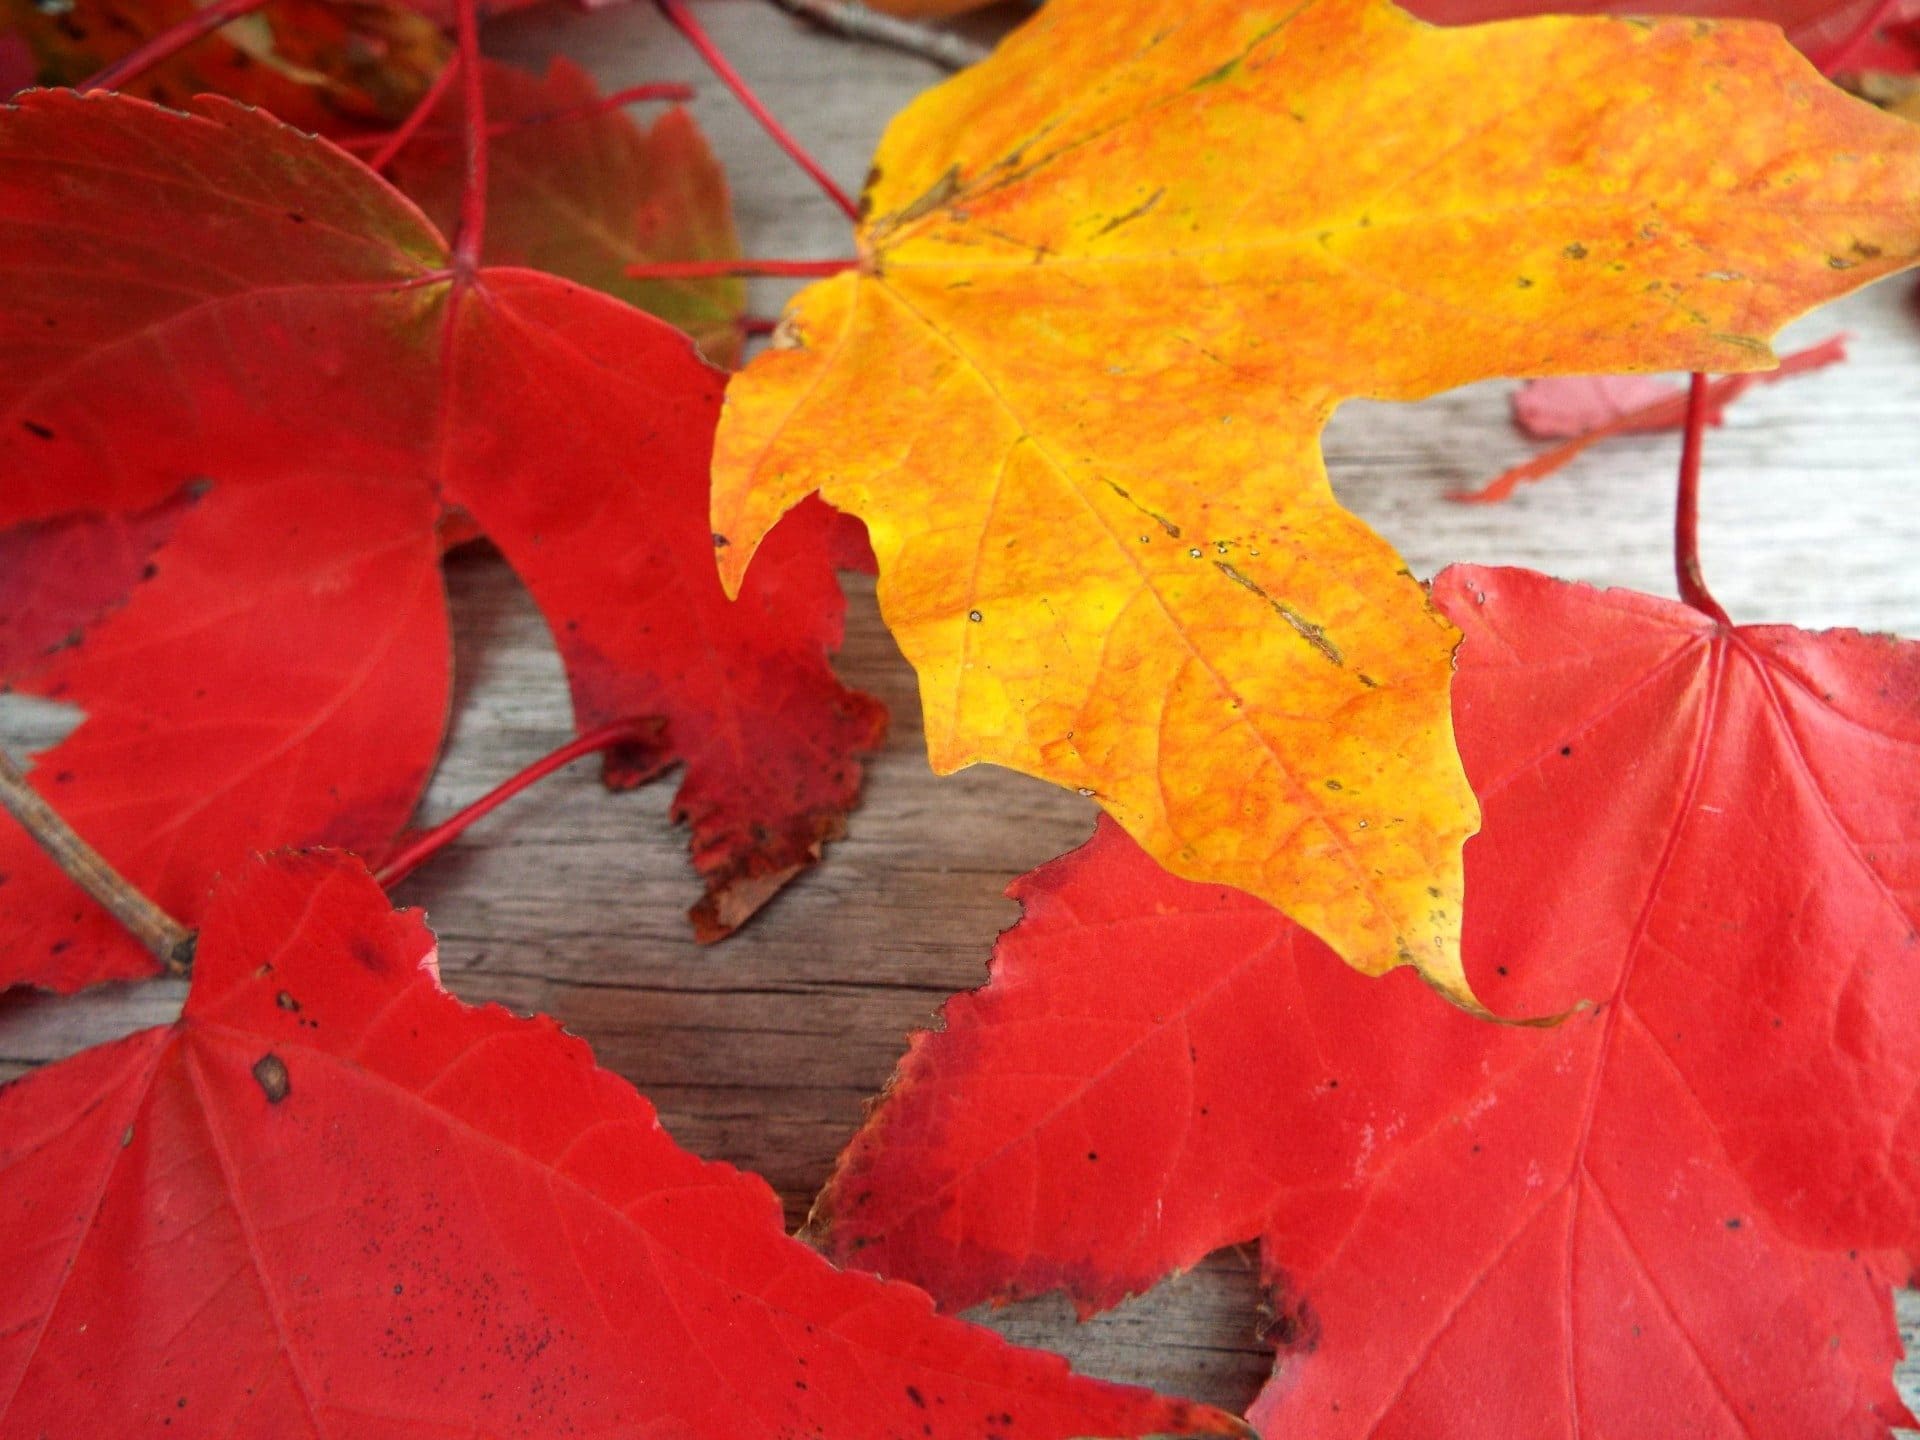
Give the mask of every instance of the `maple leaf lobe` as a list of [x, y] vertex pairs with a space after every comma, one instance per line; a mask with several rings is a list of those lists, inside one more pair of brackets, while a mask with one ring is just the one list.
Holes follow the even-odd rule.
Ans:
[[[1552, 1433], [1554, 1423], [1605, 1433], [1882, 1439], [1903, 1414], [1887, 1378], [1899, 1348], [1887, 1288], [1910, 1277], [1920, 1242], [1920, 1005], [1920, 873], [1909, 837], [1920, 800], [1920, 645], [1856, 633], [1726, 626], [1671, 600], [1565, 584], [1524, 571], [1454, 567], [1435, 580], [1435, 599], [1465, 630], [1455, 702], [1463, 755], [1488, 819], [1470, 846], [1466, 955], [1475, 991], [1504, 1013], [1543, 1013], [1592, 1000], [1552, 1031], [1493, 1026], [1450, 1013], [1402, 977], [1371, 987], [1337, 967], [1321, 943], [1250, 897], [1171, 878], [1107, 821], [1090, 844], [1014, 883], [1024, 918], [997, 945], [988, 986], [947, 1002], [942, 1031], [920, 1034], [817, 1206], [829, 1254], [923, 1284], [952, 1307], [1066, 1287], [1084, 1313], [1113, 1303], [1217, 1247], [1258, 1237], [1277, 1310], [1297, 1317], [1293, 1351], [1253, 1413], [1257, 1423], [1333, 1436]], [[1102, 1157], [1098, 1191], [1060, 1184], [1092, 1148]]]
[[[333, 843], [378, 858], [415, 806], [445, 729], [450, 657], [439, 559], [448, 530], [489, 536], [534, 595], [565, 660], [579, 727], [657, 716], [661, 734], [643, 763], [686, 766], [675, 810], [691, 822], [696, 865], [730, 924], [813, 859], [859, 791], [858, 760], [884, 730], [884, 710], [834, 679], [826, 656], [840, 641], [840, 522], [821, 505], [797, 514], [771, 542], [779, 558], [744, 604], [727, 604], [711, 565], [705, 502], [711, 430], [723, 380], [679, 332], [604, 295], [531, 270], [489, 266], [457, 278], [445, 242], [416, 207], [338, 150], [235, 103], [204, 96], [189, 115], [118, 96], [46, 92], [0, 112], [0, 253], [14, 302], [0, 311], [0, 548], [25, 563], [0, 594], [83, 630], [81, 642], [8, 677], [81, 707], [88, 718], [34, 773], [76, 777], [61, 799], [113, 865], [169, 912], [193, 922], [214, 873], [250, 851], [287, 844]], [[0, 834], [0, 863], [16, 886], [0, 922], [0, 980], [66, 987], [151, 971], [152, 961], [91, 906], [69, 921], [78, 892], [17, 832]], [[157, 570], [129, 589], [112, 546], [94, 546], [101, 583], [71, 596], [43, 584], [57, 546], [167, 506], [191, 477], [210, 477], [151, 552]]]
[[1660, 368], [1748, 369], [1767, 363], [1766, 333], [1807, 306], [1909, 261], [1920, 242], [1920, 137], [1825, 86], [1778, 38], [1756, 27], [1554, 19], [1439, 32], [1373, 0], [1129, 7], [1059, 0], [1010, 37], [990, 60], [919, 98], [882, 139], [860, 232], [863, 267], [803, 291], [782, 322], [791, 345], [764, 353], [731, 385], [716, 447], [712, 529], [731, 541], [716, 557], [729, 586], [738, 585], [768, 524], [811, 490], [866, 520], [881, 568], [881, 608], [918, 675], [935, 769], [991, 760], [1089, 793], [1176, 873], [1234, 884], [1276, 902], [1370, 974], [1410, 962], [1456, 999], [1470, 999], [1458, 961], [1459, 849], [1478, 818], [1454, 754], [1446, 699], [1454, 634], [1386, 543], [1334, 501], [1318, 448], [1319, 430], [1342, 397], [1411, 398], [1492, 374]]
[[0, 1253], [15, 1280], [0, 1299], [0, 1434], [119, 1433], [143, 1418], [187, 1411], [194, 1424], [237, 1433], [532, 1436], [664, 1428], [698, 1438], [843, 1434], [854, 1440], [962, 1440], [999, 1420], [1008, 1436], [1247, 1434], [1241, 1422], [1201, 1406], [1073, 1376], [1059, 1357], [1020, 1351], [987, 1332], [935, 1317], [923, 1293], [839, 1272], [783, 1232], [778, 1201], [760, 1179], [687, 1155], [667, 1137], [650, 1105], [550, 1020], [463, 1006], [435, 983], [432, 940], [416, 912], [396, 913], [357, 860], [315, 851], [250, 863], [210, 901], [199, 967], [181, 1021], [66, 1060], [0, 1089]]

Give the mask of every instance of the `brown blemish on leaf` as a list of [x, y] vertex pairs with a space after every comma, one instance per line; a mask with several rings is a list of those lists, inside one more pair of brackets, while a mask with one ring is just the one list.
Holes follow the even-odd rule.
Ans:
[[1336, 666], [1344, 666], [1344, 658], [1340, 650], [1329, 638], [1322, 627], [1303, 616], [1291, 607], [1273, 597], [1260, 585], [1230, 563], [1215, 559], [1214, 566], [1228, 577], [1264, 600], [1305, 639], [1328, 660]]
[[277, 1105], [283, 1101], [290, 1092], [290, 1077], [285, 1063], [275, 1054], [268, 1052], [253, 1065], [252, 1074], [270, 1104]]
[[1165, 195], [1165, 187], [1155, 189], [1143, 202], [1132, 209], [1111, 219], [1107, 223], [1094, 233], [1096, 238], [1107, 234], [1148, 214]]
[[960, 190], [960, 168], [956, 163], [940, 176], [927, 190], [901, 210], [875, 223], [876, 232], [908, 224], [948, 204]]
[[[1133, 497], [1130, 491], [1109, 479], [1103, 482], [1120, 498], [1160, 526], [1167, 535], [1176, 539], [1181, 537], [1182, 531], [1178, 525], [1162, 514], [1143, 505]], [[1147, 543], [1144, 536], [1141, 543]]]

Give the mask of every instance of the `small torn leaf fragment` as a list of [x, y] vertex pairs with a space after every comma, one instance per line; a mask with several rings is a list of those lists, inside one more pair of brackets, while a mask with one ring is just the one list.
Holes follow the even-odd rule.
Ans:
[[1853, 632], [1722, 626], [1674, 602], [1556, 582], [1532, 572], [1453, 567], [1435, 581], [1435, 600], [1463, 631], [1455, 722], [1487, 823], [1468, 849], [1467, 969], [1477, 992], [1504, 1014], [1574, 1013], [1555, 1029], [1504, 1027], [1450, 1011], [1417, 984], [1367, 985], [1303, 930], [1249, 896], [1168, 876], [1116, 828], [1015, 884], [1025, 916], [998, 944], [989, 985], [947, 1003], [942, 1030], [920, 1035], [815, 1209], [829, 1254], [923, 1285], [951, 1308], [1064, 1288], [1085, 1312], [1112, 1304], [1223, 1245], [1260, 1240], [1281, 1363], [1251, 1418], [1266, 1434], [1341, 1437], [1698, 1436], [1746, 1440], [1882, 1440], [1906, 1418], [1889, 1381], [1899, 1350], [1888, 1290], [1911, 1276], [1920, 1229], [1920, 644]]
[[[1455, 493], [1449, 497], [1460, 502], [1491, 503], [1507, 499], [1522, 485], [1534, 483], [1560, 470], [1593, 444], [1614, 436], [1682, 428], [1686, 415], [1687, 393], [1684, 387], [1643, 375], [1557, 377], [1527, 382], [1511, 397], [1515, 426], [1535, 438], [1559, 438], [1565, 442], [1508, 469], [1475, 491]], [[1845, 361], [1845, 336], [1841, 335], [1783, 357], [1776, 369], [1717, 377], [1706, 389], [1706, 424], [1723, 424], [1725, 408], [1755, 385], [1770, 384]]]
[[[725, 175], [688, 112], [676, 106], [644, 129], [619, 109], [579, 115], [602, 98], [588, 73], [561, 57], [540, 77], [498, 62], [485, 62], [485, 108], [489, 124], [514, 126], [490, 140], [484, 262], [527, 266], [601, 289], [688, 332], [711, 362], [729, 369], [739, 362], [746, 286], [739, 279], [644, 280], [627, 277], [624, 267], [641, 262], [739, 258]], [[426, 132], [399, 152], [385, 173], [447, 234], [457, 226], [464, 181], [463, 92], [455, 85], [427, 123]]]
[[1460, 847], [1477, 822], [1446, 709], [1454, 635], [1387, 543], [1335, 501], [1320, 457], [1319, 431], [1343, 397], [1411, 399], [1487, 376], [1674, 369], [1752, 370], [1772, 363], [1766, 337], [1794, 314], [1911, 262], [1920, 247], [1920, 133], [1833, 89], [1768, 26], [1553, 17], [1459, 30], [1430, 28], [1380, 0], [1051, 1], [982, 63], [922, 96], [892, 123], [876, 155], [854, 270], [808, 288], [788, 308], [779, 339], [731, 383], [715, 451], [713, 527], [732, 541], [717, 557], [731, 588], [775, 518], [814, 491], [866, 521], [879, 563], [881, 610], [918, 675], [935, 769], [993, 761], [1092, 795], [1162, 863], [1188, 878], [1233, 884], [1277, 905], [1370, 975], [1407, 963], [1457, 1000], [1472, 1004], [1459, 961]]
[[[840, 833], [886, 713], [830, 672], [844, 607], [834, 570], [846, 522], [817, 504], [775, 538], [778, 557], [739, 603], [728, 602], [714, 573], [705, 494], [711, 437], [723, 377], [664, 323], [569, 280], [505, 266], [458, 276], [442, 238], [403, 197], [333, 147], [211, 96], [183, 115], [125, 97], [48, 91], [0, 113], [0, 474], [0, 546], [34, 575], [66, 559], [44, 547], [191, 500], [138, 572], [112, 556], [89, 578], [77, 642], [10, 658], [0, 683], [80, 707], [86, 720], [32, 770], [33, 781], [131, 883], [191, 924], [212, 877], [260, 848], [330, 843], [378, 858], [415, 807], [446, 726], [450, 657], [439, 561], [448, 519], [498, 544], [547, 618], [567, 668], [578, 728], [650, 716], [664, 721], [661, 744], [610, 764], [609, 780], [626, 786], [684, 764], [675, 813], [690, 822], [695, 863], [707, 886], [701, 934], [720, 934]], [[65, 989], [150, 971], [153, 963], [10, 825], [0, 825], [0, 981]], [[41, 606], [45, 584], [22, 596], [5, 582], [0, 601]]]
[[0, 1088], [0, 1436], [177, 1434], [420, 1437], [674, 1434], [692, 1440], [776, 1440], [827, 1433], [845, 1440], [975, 1440], [986, 1431], [1033, 1440], [1169, 1434], [1245, 1435], [1234, 1418], [1184, 1401], [1073, 1376], [1058, 1356], [1016, 1349], [986, 1330], [936, 1316], [920, 1291], [838, 1271], [783, 1231], [779, 1201], [759, 1178], [694, 1157], [671, 1141], [648, 1102], [551, 1020], [462, 1005], [438, 986], [432, 938], [417, 912], [396, 912], [360, 863], [335, 852], [248, 860], [209, 904], [182, 1019], [76, 1056]]

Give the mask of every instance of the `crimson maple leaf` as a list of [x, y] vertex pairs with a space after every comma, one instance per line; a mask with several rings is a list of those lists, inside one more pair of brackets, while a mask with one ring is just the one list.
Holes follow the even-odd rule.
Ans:
[[1913, 0], [1553, 0], [1410, 0], [1406, 8], [1421, 18], [1445, 25], [1475, 24], [1547, 13], [1604, 14], [1679, 14], [1713, 18], [1763, 20], [1780, 26], [1791, 42], [1829, 73], [1842, 69], [1911, 73], [1920, 62], [1920, 46], [1912, 32], [1920, 11]]
[[1258, 1237], [1280, 1318], [1281, 1365], [1251, 1417], [1270, 1434], [1401, 1436], [1695, 1435], [1866, 1440], [1908, 1420], [1888, 1381], [1898, 1350], [1887, 1285], [1908, 1278], [1920, 1240], [1920, 646], [1858, 633], [1727, 626], [1667, 600], [1560, 583], [1529, 572], [1455, 567], [1435, 581], [1434, 600], [1465, 633], [1453, 711], [1465, 762], [1488, 819], [1467, 852], [1466, 957], [1475, 990], [1507, 1014], [1544, 1014], [1592, 1001], [1553, 1030], [1501, 1027], [1452, 1012], [1418, 984], [1357, 980], [1315, 939], [1251, 897], [1168, 877], [1115, 829], [1015, 885], [1027, 917], [1001, 941], [988, 988], [948, 1003], [943, 1032], [918, 1036], [881, 1107], [848, 1151], [817, 1212], [832, 1253], [924, 1284], [950, 1306], [1064, 1287], [1087, 1310], [1107, 1305], [1221, 1245]]
[[[738, 605], [722, 598], [705, 517], [707, 462], [722, 380], [675, 330], [604, 295], [535, 271], [461, 266], [418, 210], [353, 160], [260, 114], [208, 97], [189, 115], [120, 97], [45, 92], [0, 115], [0, 472], [0, 543], [19, 576], [0, 587], [0, 633], [30, 613], [35, 634], [74, 642], [10, 659], [0, 681], [83, 708], [85, 723], [41, 759], [33, 780], [132, 883], [190, 922], [212, 875], [258, 848], [324, 842], [379, 855], [414, 808], [446, 726], [449, 662], [440, 526], [476, 527], [502, 549], [548, 620], [566, 664], [579, 727], [657, 715], [662, 739], [619, 756], [608, 774], [625, 785], [685, 763], [675, 814], [692, 822], [695, 863], [708, 885], [695, 925], [720, 935], [821, 852], [858, 794], [858, 753], [879, 743], [886, 715], [877, 701], [839, 685], [825, 659], [840, 637], [842, 603], [829, 556], [836, 517], [819, 506], [780, 536], [780, 559]], [[68, 988], [149, 969], [147, 960], [11, 827], [0, 831], [0, 980]], [[49, 582], [78, 545], [110, 553], [76, 590]]]
[[[740, 325], [746, 287], [738, 278], [639, 280], [625, 275], [627, 266], [650, 261], [739, 259], [724, 172], [686, 110], [673, 107], [644, 130], [621, 109], [607, 107], [587, 71], [559, 58], [540, 76], [493, 61], [483, 67], [488, 124], [514, 126], [490, 141], [485, 262], [524, 265], [589, 284], [675, 324], [693, 337], [706, 357], [726, 369], [738, 363], [744, 337]], [[452, 86], [419, 135], [396, 154], [385, 173], [446, 232], [456, 228], [464, 191], [464, 95]]]
[[1072, 1376], [1059, 1357], [1017, 1350], [987, 1331], [936, 1316], [920, 1291], [840, 1272], [783, 1232], [779, 1202], [762, 1180], [680, 1150], [646, 1101], [551, 1021], [465, 1007], [438, 986], [432, 938], [416, 912], [396, 912], [356, 859], [317, 851], [249, 863], [210, 902], [182, 1019], [63, 1061], [0, 1090], [0, 1431], [2, 1437], [147, 1434], [429, 1437], [673, 1434], [691, 1440], [904, 1440], [1059, 1440], [1082, 1435], [1245, 1433], [1237, 1421], [1201, 1406]]

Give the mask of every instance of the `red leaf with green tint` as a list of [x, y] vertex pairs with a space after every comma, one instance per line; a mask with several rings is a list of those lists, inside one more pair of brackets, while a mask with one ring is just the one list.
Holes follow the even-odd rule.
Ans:
[[[704, 934], [723, 933], [821, 852], [858, 794], [858, 752], [878, 742], [885, 712], [832, 677], [825, 654], [839, 639], [842, 604], [831, 561], [839, 523], [818, 505], [780, 536], [780, 563], [736, 606], [721, 596], [705, 512], [709, 449], [722, 380], [675, 330], [606, 296], [528, 269], [455, 270], [441, 236], [397, 193], [332, 147], [223, 101], [185, 116], [119, 97], [44, 93], [0, 114], [0, 471], [0, 543], [27, 574], [47, 574], [51, 546], [187, 505], [137, 566], [114, 554], [57, 611], [81, 629], [78, 644], [15, 657], [0, 681], [81, 707], [87, 720], [35, 767], [34, 782], [130, 882], [191, 923], [213, 875], [260, 848], [330, 842], [378, 856], [412, 811], [443, 733], [448, 691], [447, 623], [438, 570], [441, 526], [473, 524], [502, 549], [548, 618], [567, 665], [579, 727], [646, 715], [665, 721], [661, 744], [619, 757], [609, 774], [629, 784], [684, 762], [677, 812], [692, 823]], [[70, 988], [152, 967], [13, 827], [0, 827], [0, 981]], [[6, 584], [0, 632], [48, 608], [46, 584]]]
[[1015, 1349], [989, 1332], [935, 1316], [920, 1291], [840, 1272], [783, 1232], [778, 1200], [759, 1178], [688, 1155], [661, 1129], [651, 1105], [551, 1021], [464, 1006], [437, 985], [432, 938], [416, 912], [395, 912], [358, 861], [320, 851], [248, 863], [210, 902], [181, 1021], [80, 1055], [0, 1089], [0, 1258], [10, 1279], [0, 1299], [0, 1436], [139, 1434], [430, 1437], [682, 1436], [689, 1440], [959, 1440], [1244, 1433], [1232, 1418], [1190, 1403], [1074, 1377], [1058, 1357]]
[[1015, 886], [1027, 917], [1001, 941], [988, 988], [948, 1003], [943, 1031], [919, 1036], [872, 1121], [848, 1152], [818, 1211], [831, 1253], [925, 1285], [950, 1306], [1064, 1287], [1087, 1309], [1109, 1304], [1222, 1245], [1258, 1238], [1275, 1296], [1282, 1364], [1252, 1417], [1268, 1434], [1317, 1436], [1729, 1436], [1869, 1440], [1905, 1418], [1888, 1379], [1899, 1352], [1887, 1287], [1908, 1277], [1920, 1227], [1920, 646], [1856, 633], [1725, 627], [1668, 601], [1559, 583], [1525, 571], [1453, 568], [1435, 582], [1435, 601], [1465, 633], [1453, 708], [1464, 759], [1488, 818], [1467, 852], [1466, 958], [1474, 989], [1505, 1014], [1546, 1015], [1589, 1001], [1556, 1029], [1499, 1027], [1454, 1011], [1417, 984], [1355, 978], [1316, 940], [1249, 896], [1170, 878], [1113, 829]]
[[[490, 141], [485, 262], [535, 267], [610, 293], [689, 332], [712, 362], [731, 367], [740, 359], [745, 288], [738, 279], [651, 281], [628, 278], [625, 267], [653, 260], [738, 259], [739, 253], [724, 174], [690, 116], [676, 107], [644, 129], [621, 110], [598, 108], [602, 97], [587, 73], [561, 58], [541, 78], [493, 61], [485, 66], [485, 107], [489, 125], [510, 127]], [[457, 224], [464, 178], [461, 95], [453, 86], [421, 137], [403, 148], [385, 172], [447, 233]]]
[[[269, 111], [289, 124], [337, 137], [398, 123], [421, 99], [451, 50], [439, 27], [406, 6], [375, 0], [275, 0], [260, 11], [226, 25], [113, 88], [170, 106], [184, 104], [199, 93], [216, 93]], [[205, 7], [196, 0], [61, 0], [53, 5], [27, 0], [0, 0], [0, 32], [13, 31], [28, 54], [24, 84], [77, 87], [148, 42], [199, 17]], [[13, 93], [0, 67], [0, 99]]]

